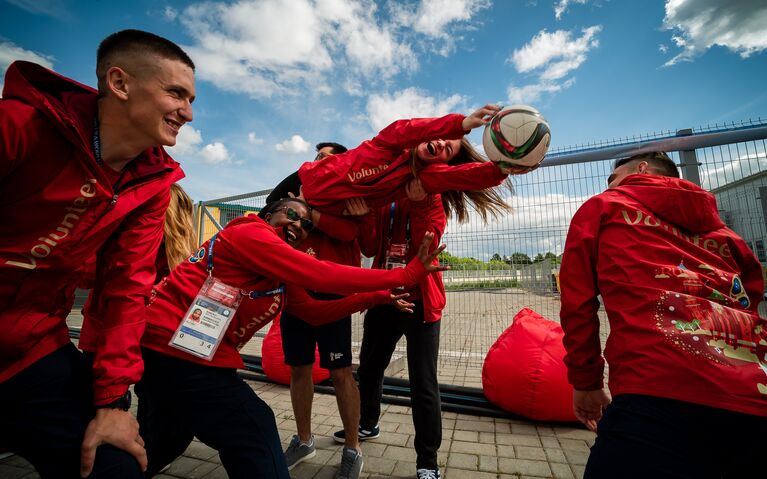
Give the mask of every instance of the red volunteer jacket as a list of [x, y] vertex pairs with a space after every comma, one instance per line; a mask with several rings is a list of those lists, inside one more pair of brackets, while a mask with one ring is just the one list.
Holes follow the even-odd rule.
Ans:
[[757, 315], [757, 305], [762, 300], [763, 283], [761, 266], [742, 239], [722, 223], [719, 217], [714, 196], [686, 180], [652, 175], [629, 175], [620, 185], [590, 199], [575, 214], [568, 234], [561, 272], [561, 321], [565, 334], [566, 360], [571, 384], [578, 390], [594, 390], [602, 387], [604, 363], [600, 351], [597, 295], [601, 294], [610, 324], [610, 332], [604, 355], [610, 366], [609, 388], [613, 396], [632, 393], [663, 397], [767, 417], [767, 323]]
[[154, 278], [154, 259], [162, 234], [163, 216], [169, 200], [169, 186], [184, 176], [178, 165], [160, 148], [148, 150], [128, 165], [115, 191], [111, 178], [93, 158], [91, 143], [97, 96], [94, 90], [32, 63], [16, 61], [7, 71], [0, 113], [0, 206], [4, 219], [0, 224], [0, 347], [0, 382], [7, 380], [38, 360], [69, 342], [65, 319], [72, 306], [74, 290], [84, 266], [98, 250], [95, 296], [100, 322], [90, 325], [92, 349], [95, 353], [94, 386], [96, 404], [104, 404], [125, 393], [129, 384], [136, 382], [142, 373], [139, 340], [144, 328], [144, 306]]
[[[388, 292], [379, 290], [405, 284], [414, 284], [427, 274], [421, 263], [417, 260], [395, 273], [344, 266], [316, 259], [291, 247], [279, 236], [281, 232], [253, 214], [232, 221], [219, 233], [213, 252], [214, 276], [223, 282], [246, 291], [271, 291], [286, 282], [289, 297], [297, 298], [286, 302], [284, 293], [254, 299], [244, 298], [225, 335], [222, 343], [210, 362], [169, 346], [168, 343], [207, 277], [207, 241], [192, 260], [181, 264], [163, 281], [156, 287], [154, 296], [147, 310], [147, 327], [141, 345], [165, 354], [205, 365], [230, 368], [240, 368], [244, 366], [238, 352], [257, 331], [276, 317], [283, 309], [315, 325], [323, 324], [390, 300]], [[328, 293], [352, 293], [362, 291], [376, 291], [368, 294], [360, 294], [333, 301], [314, 301], [302, 289]]]
[[359, 227], [355, 221], [339, 218], [332, 215], [323, 214], [315, 228], [296, 249], [304, 252], [320, 260], [346, 265], [359, 267], [361, 262], [360, 250], [357, 240], [359, 233]]
[[[425, 233], [433, 232], [435, 236], [432, 247], [437, 247], [444, 232], [447, 222], [440, 195], [428, 195], [425, 200], [415, 203], [406, 198], [395, 202], [393, 223], [391, 205], [373, 210], [369, 215], [364, 216], [361, 225], [360, 245], [363, 253], [367, 256], [375, 256], [373, 268], [385, 269], [387, 252], [390, 244], [405, 244], [407, 240], [407, 224], [410, 219], [410, 238], [407, 256], [408, 262], [414, 258]], [[424, 321], [435, 322], [441, 319], [441, 314], [447, 302], [441, 273], [427, 275], [419, 281], [417, 287], [405, 289], [410, 295], [407, 300], [423, 299], [424, 311]]]
[[[305, 196], [310, 204], [324, 212], [341, 213], [344, 208], [343, 200], [362, 196], [370, 207], [384, 206], [394, 200], [406, 198], [404, 187], [407, 182], [414, 178], [410, 168], [410, 150], [425, 141], [437, 139], [460, 139], [466, 134], [461, 125], [465, 116], [458, 114], [451, 114], [444, 117], [395, 121], [375, 137], [344, 153], [327, 157], [322, 160], [304, 163], [298, 171]], [[424, 188], [428, 193], [439, 193], [450, 190], [477, 190], [498, 186], [506, 177], [493, 162], [452, 165], [443, 164], [430, 164], [418, 172]]]

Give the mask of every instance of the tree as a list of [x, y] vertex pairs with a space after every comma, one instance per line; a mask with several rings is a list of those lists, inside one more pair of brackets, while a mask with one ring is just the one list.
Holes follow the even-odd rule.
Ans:
[[526, 264], [533, 264], [530, 258], [527, 254], [519, 252], [514, 252], [509, 259], [509, 264], [515, 264], [519, 265]]
[[494, 253], [492, 257], [491, 256], [491, 261], [504, 261], [498, 253]]

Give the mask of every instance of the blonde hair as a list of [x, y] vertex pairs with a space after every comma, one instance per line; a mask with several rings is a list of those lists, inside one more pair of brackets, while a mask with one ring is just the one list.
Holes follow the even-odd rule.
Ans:
[[170, 202], [165, 216], [164, 229], [164, 238], [165, 250], [169, 269], [172, 270], [186, 259], [197, 246], [197, 241], [194, 234], [193, 215], [193, 202], [186, 192], [178, 184], [172, 184], [170, 191]]
[[[452, 216], [460, 223], [468, 222], [469, 216], [469, 204], [482, 218], [486, 224], [489, 216], [496, 218], [507, 212], [511, 212], [511, 207], [506, 203], [494, 187], [481, 190], [450, 190], [441, 193], [443, 207], [447, 216]], [[471, 163], [483, 163], [488, 161], [478, 153], [468, 140], [464, 136], [461, 140], [461, 147], [454, 157], [446, 163], [450, 165], [455, 165]], [[428, 165], [417, 157], [417, 148], [412, 148], [411, 153], [411, 159], [410, 166], [413, 174], [417, 179], [419, 171]], [[512, 184], [508, 178], [502, 184], [509, 192], [513, 191]]]

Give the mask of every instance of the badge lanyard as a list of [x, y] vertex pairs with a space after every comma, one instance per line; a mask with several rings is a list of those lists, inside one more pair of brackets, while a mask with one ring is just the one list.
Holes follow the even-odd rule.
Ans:
[[168, 344], [173, 347], [198, 357], [211, 361], [225, 333], [244, 296], [253, 299], [285, 293], [285, 287], [282, 283], [278, 288], [267, 291], [244, 291], [239, 288], [225, 284], [213, 276], [214, 265], [213, 260], [213, 249], [218, 233], [211, 238], [208, 247], [207, 271], [208, 276]]
[[[385, 269], [389, 270], [393, 269], [404, 268], [407, 266], [407, 256], [409, 245], [411, 240], [410, 223], [410, 219], [409, 214], [406, 220], [406, 238], [405, 243], [392, 243], [396, 207], [396, 203], [392, 201], [390, 208], [390, 216], [388, 236], [387, 249], [385, 263]], [[404, 289], [404, 286], [395, 288], [399, 290]]]

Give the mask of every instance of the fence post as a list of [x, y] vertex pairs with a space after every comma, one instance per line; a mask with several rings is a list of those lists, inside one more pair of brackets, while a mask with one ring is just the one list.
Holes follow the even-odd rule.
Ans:
[[204, 218], [202, 212], [204, 205], [203, 201], [200, 201], [197, 206], [195, 213], [198, 226], [198, 237], [197, 244], [199, 245], [204, 242], [203, 238], [204, 230]]
[[[696, 152], [695, 150], [683, 150], [679, 152], [681, 163], [683, 178], [699, 186], [701, 185], [699, 170], [700, 163], [698, 162]], [[692, 129], [683, 129], [677, 131], [676, 136], [687, 136], [692, 135]]]

